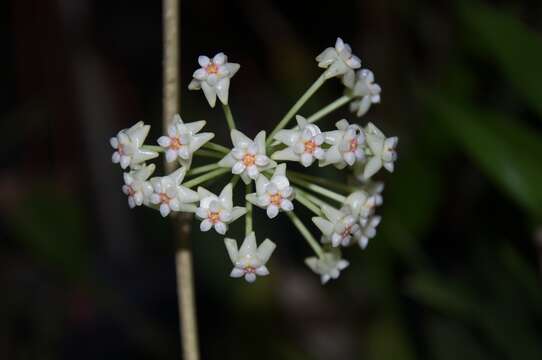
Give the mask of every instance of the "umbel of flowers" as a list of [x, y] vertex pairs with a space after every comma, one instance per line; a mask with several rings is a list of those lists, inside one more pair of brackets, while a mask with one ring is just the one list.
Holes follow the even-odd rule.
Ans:
[[[350, 46], [338, 38], [334, 46], [326, 49], [315, 58], [323, 72], [269, 133], [262, 129], [252, 138], [237, 128], [228, 102], [231, 81], [241, 66], [230, 62], [225, 54], [219, 53], [213, 57], [202, 56], [198, 58], [199, 67], [194, 73], [189, 90], [202, 90], [211, 108], [215, 107], [217, 98], [222, 106], [231, 138], [231, 146], [225, 146], [210, 142], [215, 136], [210, 132], [202, 132], [206, 124], [204, 120], [186, 122], [176, 114], [165, 134], [157, 139], [157, 145], [145, 145], [150, 126], [140, 122], [120, 132], [109, 141], [114, 150], [111, 160], [125, 170], [122, 191], [127, 195], [129, 207], [145, 206], [157, 210], [164, 218], [179, 212], [195, 213], [202, 231], [213, 231], [225, 237], [224, 244], [233, 266], [229, 276], [253, 282], [259, 277], [270, 275], [269, 260], [277, 245], [268, 239], [258, 242], [253, 217], [262, 210], [262, 221], [272, 222], [284, 216], [290, 220], [314, 253], [304, 260], [308, 267], [320, 277], [323, 284], [338, 277], [350, 263], [341, 256], [343, 249], [357, 245], [364, 250], [375, 235], [382, 218], [374, 213], [382, 203], [383, 183], [371, 180], [382, 168], [393, 173], [398, 137], [388, 137], [373, 123], [362, 124], [344, 119], [336, 119], [326, 126], [315, 124], [346, 104], [357, 117], [365, 116], [372, 104], [380, 103], [380, 90], [372, 71], [362, 68], [361, 60], [353, 54]], [[340, 79], [345, 88], [342, 96], [308, 117], [300, 113], [301, 108], [322, 85], [333, 78]], [[351, 181], [337, 181], [305, 173], [305, 168], [331, 166]], [[176, 170], [162, 176], [153, 176], [156, 165], [147, 163], [158, 157], [161, 152], [168, 162], [178, 164]], [[245, 234], [237, 240], [229, 237], [230, 224], [244, 217]], [[244, 184], [245, 202], [235, 205], [233, 200], [240, 178]], [[310, 219], [301, 219], [296, 212], [298, 204], [314, 214]], [[225, 177], [222, 188], [215, 192], [208, 190], [210, 184]], [[209, 163], [195, 167], [195, 159]]]

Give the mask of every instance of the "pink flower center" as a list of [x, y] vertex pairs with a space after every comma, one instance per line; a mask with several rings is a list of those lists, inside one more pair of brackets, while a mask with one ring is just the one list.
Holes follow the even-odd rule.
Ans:
[[277, 193], [270, 196], [270, 202], [275, 205], [279, 207], [282, 201], [282, 196], [278, 193]]
[[304, 148], [305, 152], [312, 154], [315, 150], [316, 150], [317, 146], [314, 140], [309, 140], [304, 143]]
[[349, 148], [351, 152], [355, 152], [356, 151], [358, 147], [358, 143], [357, 139], [354, 139], [350, 141], [350, 146]]
[[207, 73], [210, 74], [217, 74], [219, 70], [219, 68], [217, 64], [211, 63], [206, 68]]
[[252, 166], [255, 162], [255, 156], [250, 154], [245, 154], [243, 158], [243, 164], [248, 167], [248, 166]]
[[177, 150], [181, 148], [184, 144], [183, 145], [178, 137], [170, 137], [170, 148], [174, 149], [172, 150]]
[[341, 238], [346, 238], [350, 236], [351, 234], [351, 226], [348, 226], [340, 235], [343, 237]]
[[160, 195], [160, 201], [161, 203], [165, 203], [168, 204], [171, 199], [166, 193], [162, 193], [158, 194]]
[[251, 266], [248, 266], [244, 268], [245, 273], [255, 273], [256, 271], [256, 269], [255, 268]]
[[208, 217], [210, 221], [214, 224], [215, 224], [220, 221], [220, 213], [218, 212], [209, 212], [209, 213]]

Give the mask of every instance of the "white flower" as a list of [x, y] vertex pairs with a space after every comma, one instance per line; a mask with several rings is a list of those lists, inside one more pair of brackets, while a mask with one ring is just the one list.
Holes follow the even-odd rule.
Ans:
[[281, 164], [276, 167], [273, 177], [269, 180], [263, 175], [259, 176], [256, 181], [256, 193], [248, 194], [245, 198], [256, 206], [266, 209], [269, 218], [273, 218], [277, 216], [280, 210], [286, 211], [290, 211], [294, 208], [292, 200], [294, 196], [294, 192], [285, 173], [286, 169], [286, 164]]
[[381, 204], [382, 197], [378, 194], [371, 195], [365, 191], [361, 190], [362, 191], [357, 191], [349, 195], [344, 203], [349, 207], [350, 212], [356, 217], [358, 217], [361, 219], [366, 219], [374, 213], [375, 208]]
[[340, 252], [337, 251], [325, 252], [321, 258], [315, 257], [306, 258], [305, 261], [306, 265], [310, 267], [315, 273], [321, 275], [321, 283], [325, 284], [331, 279], [337, 279], [339, 276], [341, 271], [349, 266], [349, 262], [341, 258]]
[[197, 134], [207, 123], [203, 120], [184, 124], [179, 114], [176, 114], [171, 125], [167, 129], [168, 136], [161, 136], [157, 141], [160, 146], [166, 149], [165, 153], [167, 162], [173, 162], [179, 157], [182, 161], [184, 163], [188, 165], [190, 163], [193, 153], [203, 145], [214, 137], [214, 133], [205, 133]]
[[376, 236], [376, 227], [380, 224], [381, 220], [381, 216], [372, 216], [366, 219], [361, 219], [361, 235], [358, 239], [358, 243], [361, 248], [364, 249], [366, 248], [370, 239]]
[[314, 223], [323, 233], [322, 242], [327, 243], [331, 242], [333, 247], [344, 246], [350, 245], [353, 236], [357, 241], [361, 236], [360, 228], [357, 223], [357, 219], [350, 213], [336, 209], [330, 206], [324, 205], [321, 209], [325, 217], [313, 217], [312, 220]]
[[191, 204], [199, 200], [198, 194], [194, 191], [186, 187], [181, 185], [183, 179], [186, 173], [186, 168], [182, 167], [167, 176], [152, 178], [150, 181], [153, 188], [153, 192], [150, 197], [150, 202], [155, 205], [158, 205], [161, 214], [164, 218], [172, 211], [184, 211], [191, 212], [195, 211], [195, 206]]
[[364, 149], [365, 151], [365, 136], [361, 127], [355, 124], [349, 124], [345, 118], [336, 123], [337, 130], [326, 132], [324, 134], [325, 138], [325, 142], [332, 146], [328, 149], [327, 149], [324, 161], [320, 162], [320, 166], [324, 166], [330, 164], [335, 164], [339, 169], [343, 168], [347, 165], [352, 166], [357, 161], [363, 160], [365, 156]]
[[206, 56], [199, 56], [198, 61], [201, 68], [195, 71], [193, 75], [194, 78], [191, 82], [188, 87], [191, 90], [203, 90], [205, 96], [211, 107], [215, 106], [217, 94], [220, 101], [227, 106], [228, 102], [228, 96], [230, 80], [240, 68], [240, 65], [236, 63], [228, 63], [226, 54], [219, 53], [211, 59]]
[[143, 166], [137, 170], [133, 170], [128, 173], [124, 173], [124, 179], [125, 185], [122, 186], [122, 190], [128, 197], [128, 202], [130, 209], [148, 202], [149, 198], [153, 191], [152, 185], [146, 180], [151, 176], [155, 169], [154, 163], [147, 166]]
[[237, 278], [244, 277], [247, 282], [251, 283], [255, 281], [257, 276], [264, 276], [269, 275], [269, 271], [265, 265], [272, 254], [276, 246], [271, 240], [267, 239], [258, 246], [256, 242], [255, 233], [251, 232], [244, 240], [239, 250], [235, 239], [225, 238], [225, 245], [234, 267], [230, 274], [231, 277]]
[[369, 109], [372, 104], [380, 102], [380, 98], [381, 88], [378, 84], [374, 83], [374, 76], [371, 70], [363, 69], [357, 72], [357, 78], [354, 86], [351, 92], [351, 96], [357, 98], [350, 103], [350, 110], [355, 113], [359, 117], [363, 116]]
[[232, 129], [230, 135], [234, 146], [231, 152], [218, 162], [218, 165], [222, 167], [230, 167], [233, 174], [239, 174], [246, 184], [250, 183], [252, 179], [256, 179], [261, 171], [274, 167], [277, 164], [266, 155], [266, 136], [265, 131], [260, 131], [255, 138], [254, 141], [249, 138], [238, 130]]
[[369, 148], [372, 154], [369, 158], [364, 170], [363, 175], [364, 179], [369, 179], [371, 177], [382, 167], [386, 168], [390, 172], [394, 172], [394, 163], [397, 159], [397, 155], [395, 149], [397, 145], [398, 141], [397, 137], [386, 138], [384, 134], [372, 123], [368, 123], [365, 129], [366, 139]]
[[325, 78], [328, 79], [336, 76], [341, 77], [341, 75], [343, 84], [349, 88], [354, 87], [355, 77], [354, 70], [361, 67], [361, 61], [357, 56], [353, 55], [350, 46], [343, 42], [342, 38], [337, 38], [334, 48], [330, 47], [326, 49], [320, 54], [316, 58], [319, 67], [324, 68], [328, 68], [324, 74]]
[[200, 224], [200, 230], [205, 232], [214, 227], [215, 231], [220, 234], [225, 234], [228, 229], [228, 225], [246, 213], [246, 209], [243, 207], [233, 207], [232, 196], [232, 184], [230, 183], [224, 187], [219, 196], [217, 196], [209, 191], [202, 187], [197, 188], [200, 200], [199, 206], [196, 210], [196, 214], [202, 221]]
[[311, 165], [315, 159], [323, 160], [325, 156], [325, 152], [321, 147], [325, 138], [318, 126], [308, 123], [304, 117], [297, 115], [296, 118], [298, 125], [298, 129], [283, 129], [277, 132], [273, 138], [288, 146], [285, 149], [277, 151], [271, 155], [273, 160], [299, 161], [303, 166], [307, 167]]
[[158, 157], [158, 153], [156, 152], [141, 148], [148, 134], [150, 127], [142, 122], [138, 122], [130, 128], [121, 130], [116, 137], [111, 137], [110, 142], [111, 146], [116, 150], [113, 154], [112, 159], [113, 163], [120, 163], [121, 168], [125, 170], [128, 166], [133, 167], [148, 160]]

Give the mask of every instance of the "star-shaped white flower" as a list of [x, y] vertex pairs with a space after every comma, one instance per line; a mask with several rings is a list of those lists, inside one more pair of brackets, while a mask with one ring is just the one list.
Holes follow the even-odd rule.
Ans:
[[299, 127], [295, 129], [283, 129], [277, 132], [273, 138], [288, 146], [285, 149], [277, 151], [272, 154], [272, 159], [276, 160], [295, 161], [299, 161], [303, 166], [308, 167], [317, 159], [322, 160], [325, 156], [325, 152], [321, 147], [325, 139], [324, 135], [316, 125], [310, 123], [303, 117], [297, 114], [296, 119]]
[[358, 161], [365, 159], [365, 136], [361, 127], [355, 124], [349, 124], [345, 118], [336, 123], [337, 130], [326, 132], [324, 134], [325, 138], [325, 142], [332, 146], [326, 150], [325, 160], [320, 162], [320, 166], [325, 166], [329, 164], [333, 164], [340, 169], [344, 168], [347, 165], [351, 166]]
[[336, 209], [330, 206], [324, 205], [321, 209], [325, 217], [313, 217], [312, 220], [317, 227], [321, 230], [323, 235], [322, 240], [323, 243], [331, 243], [333, 247], [344, 246], [349, 246], [353, 238], [357, 240], [362, 236], [356, 217], [348, 212]]
[[214, 137], [214, 134], [209, 132], [197, 134], [207, 123], [203, 120], [184, 124], [179, 114], [176, 114], [171, 125], [167, 129], [167, 136], [162, 136], [157, 140], [158, 144], [166, 150], [165, 153], [167, 162], [172, 162], [179, 158], [183, 164], [188, 165], [192, 158], [193, 153], [203, 145]]
[[276, 246], [271, 240], [267, 239], [258, 246], [257, 245], [254, 232], [251, 232], [244, 240], [239, 250], [236, 240], [228, 238], [225, 239], [225, 245], [234, 267], [230, 274], [231, 277], [237, 278], [244, 277], [247, 282], [251, 283], [255, 281], [257, 276], [264, 276], [269, 275], [269, 271], [265, 265], [272, 254]]
[[243, 207], [233, 206], [232, 197], [232, 184], [230, 183], [224, 187], [219, 196], [214, 194], [202, 187], [197, 188], [200, 200], [199, 206], [196, 210], [196, 214], [202, 221], [200, 224], [200, 230], [205, 232], [214, 227], [215, 231], [220, 234], [225, 234], [228, 229], [228, 225], [246, 213], [246, 209]]
[[238, 130], [234, 129], [230, 132], [233, 145], [233, 150], [217, 163], [221, 167], [231, 168], [232, 173], [240, 175], [242, 179], [246, 184], [250, 183], [252, 179], [256, 179], [260, 172], [276, 166], [276, 163], [268, 158], [266, 154], [266, 136], [265, 131], [260, 131], [256, 136], [254, 140], [252, 140]]
[[121, 169], [126, 169], [128, 166], [133, 167], [146, 161], [158, 157], [159, 153], [141, 148], [148, 134], [150, 127], [142, 122], [138, 122], [130, 128], [121, 130], [116, 137], [111, 137], [110, 142], [111, 146], [115, 149], [112, 158], [113, 163], [120, 163]]
[[361, 219], [361, 236], [357, 239], [359, 245], [363, 250], [367, 247], [369, 240], [375, 237], [377, 232], [376, 229], [378, 225], [379, 225], [381, 221], [381, 217], [376, 215], [370, 217], [366, 219]]
[[148, 202], [149, 198], [153, 191], [152, 185], [146, 180], [151, 176], [155, 169], [155, 164], [150, 164], [124, 174], [124, 179], [125, 185], [122, 186], [122, 192], [128, 196], [128, 202], [130, 209]]
[[340, 252], [333, 250], [333, 251], [324, 253], [321, 258], [315, 257], [310, 257], [305, 259], [306, 265], [313, 271], [321, 276], [321, 283], [325, 284], [331, 279], [337, 279], [339, 276], [341, 271], [349, 266], [349, 262], [341, 258]]
[[394, 172], [394, 163], [397, 158], [397, 154], [395, 150], [399, 139], [396, 137], [386, 138], [384, 134], [372, 123], [368, 123], [365, 129], [366, 139], [369, 148], [371, 152], [371, 154], [363, 172], [363, 176], [366, 180], [372, 177], [382, 166], [390, 172]]
[[165, 217], [172, 211], [180, 211], [195, 212], [195, 207], [193, 203], [199, 200], [198, 193], [182, 185], [181, 184], [186, 173], [186, 168], [182, 167], [167, 176], [152, 178], [150, 181], [153, 188], [153, 192], [150, 197], [150, 202], [155, 205], [159, 206], [159, 209], [162, 216]]
[[319, 67], [327, 69], [323, 75], [328, 79], [336, 76], [338, 77], [342, 77], [343, 84], [349, 88], [354, 87], [355, 77], [354, 70], [361, 67], [361, 61], [357, 56], [353, 55], [350, 46], [343, 42], [342, 38], [337, 38], [335, 45], [335, 47], [330, 47], [326, 49], [320, 54], [316, 58]]
[[381, 88], [378, 84], [374, 83], [374, 74], [369, 69], [363, 69], [357, 72], [356, 81], [350, 95], [357, 98], [350, 103], [350, 110], [355, 113], [359, 117], [363, 116], [369, 109], [372, 104], [379, 103], [381, 98], [380, 96]]
[[221, 52], [216, 55], [211, 59], [206, 56], [199, 56], [198, 61], [201, 68], [195, 71], [193, 75], [193, 79], [188, 87], [191, 90], [203, 90], [205, 96], [211, 107], [215, 107], [217, 95], [222, 104], [228, 105], [228, 97], [230, 80], [236, 73], [239, 69], [240, 65], [236, 63], [229, 63], [225, 54]]
[[265, 209], [269, 218], [273, 218], [277, 216], [280, 210], [285, 211], [291, 211], [294, 207], [292, 201], [294, 194], [293, 188], [291, 187], [288, 179], [286, 176], [286, 164], [279, 164], [276, 168], [274, 173], [270, 180], [261, 174], [256, 181], [256, 193], [247, 194], [246, 199], [258, 207]]
[[344, 204], [349, 207], [349, 211], [356, 217], [358, 217], [361, 219], [366, 219], [370, 216], [374, 214], [375, 208], [381, 204], [381, 196], [378, 194], [372, 195], [362, 190], [353, 193], [348, 196]]

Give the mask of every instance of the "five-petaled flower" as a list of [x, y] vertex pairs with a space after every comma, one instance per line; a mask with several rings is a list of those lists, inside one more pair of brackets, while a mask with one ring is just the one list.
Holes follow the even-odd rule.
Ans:
[[207, 123], [203, 120], [184, 124], [179, 114], [176, 114], [171, 125], [167, 128], [167, 136], [161, 136], [157, 141], [160, 146], [166, 149], [165, 153], [167, 162], [173, 162], [178, 158], [183, 165], [189, 166], [194, 152], [214, 137], [213, 133], [198, 133]]
[[191, 90], [203, 90], [205, 96], [210, 106], [215, 107], [217, 95], [222, 104], [228, 105], [228, 97], [230, 80], [236, 73], [239, 69], [240, 65], [236, 63], [229, 63], [225, 54], [221, 52], [216, 55], [211, 59], [206, 56], [199, 56], [198, 62], [201, 67], [193, 73], [193, 79], [190, 83], [188, 88]]
[[260, 131], [256, 136], [254, 140], [252, 140], [236, 129], [232, 129], [230, 133], [232, 142], [234, 147], [224, 158], [219, 161], [218, 165], [221, 167], [231, 168], [232, 173], [240, 175], [242, 179], [246, 184], [250, 183], [252, 179], [256, 179], [261, 171], [275, 167], [276, 163], [270, 159], [266, 154], [266, 136], [265, 131]]
[[374, 76], [373, 72], [367, 69], [363, 69], [357, 72], [356, 81], [353, 88], [348, 94], [356, 99], [350, 103], [350, 110], [355, 113], [359, 117], [363, 116], [370, 108], [371, 104], [380, 103], [380, 98], [381, 88], [378, 84], [374, 83]]
[[327, 149], [325, 159], [320, 164], [321, 167], [329, 164], [333, 164], [340, 169], [344, 168], [347, 165], [352, 166], [356, 161], [360, 161], [364, 159], [365, 155], [364, 151], [365, 147], [365, 136], [361, 127], [355, 124], [349, 124], [345, 118], [336, 123], [337, 130], [326, 132], [324, 134], [326, 143], [331, 145], [329, 149]]
[[325, 139], [324, 135], [316, 125], [310, 123], [303, 117], [297, 114], [296, 119], [299, 127], [295, 129], [281, 129], [273, 138], [288, 146], [287, 147], [272, 154], [272, 159], [276, 160], [295, 161], [299, 161], [303, 166], [307, 167], [311, 165], [315, 159], [323, 160], [325, 156], [325, 152], [321, 147]]
[[246, 199], [257, 206], [265, 209], [269, 218], [273, 218], [277, 216], [280, 210], [287, 211], [291, 211], [294, 207], [292, 201], [294, 194], [293, 188], [291, 187], [288, 179], [286, 176], [286, 164], [279, 164], [276, 168], [272, 177], [269, 179], [263, 175], [259, 176], [256, 181], [256, 193], [247, 194]]
[[158, 153], [147, 149], [142, 149], [142, 146], [148, 134], [150, 127], [142, 122], [138, 122], [130, 128], [121, 130], [116, 137], [111, 137], [110, 142], [111, 146], [116, 150], [112, 156], [113, 163], [120, 163], [121, 168], [125, 169], [129, 166], [134, 167], [148, 160], [158, 157]]
[[369, 148], [371, 152], [369, 159], [364, 169], [363, 176], [366, 180], [371, 177], [382, 167], [383, 167], [390, 172], [394, 172], [394, 163], [397, 159], [397, 155], [395, 149], [399, 139], [395, 137], [388, 138], [373, 124], [369, 122], [365, 129], [366, 139]]
[[165, 217], [172, 211], [180, 211], [193, 212], [195, 211], [195, 207], [193, 203], [199, 200], [198, 194], [194, 191], [182, 185], [181, 184], [186, 173], [186, 167], [182, 167], [167, 176], [151, 178], [150, 182], [153, 188], [153, 192], [150, 197], [150, 202], [155, 205], [159, 206], [159, 210], [162, 216]]
[[230, 183], [224, 187], [219, 196], [212, 193], [203, 187], [199, 187], [198, 190], [200, 201], [199, 207], [195, 211], [196, 215], [201, 219], [200, 228], [201, 231], [207, 231], [214, 227], [216, 232], [223, 235], [227, 232], [229, 224], [237, 219], [246, 213], [246, 209], [243, 207], [233, 206], [232, 197], [232, 184]]
[[320, 54], [316, 58], [319, 67], [328, 69], [324, 73], [324, 77], [327, 79], [337, 76], [342, 77], [342, 81], [345, 86], [349, 88], [353, 88], [355, 81], [355, 75], [354, 70], [361, 67], [361, 60], [356, 56], [352, 54], [351, 48], [348, 44], [344, 43], [341, 38], [337, 38], [335, 45], [336, 46], [327, 48]]
[[122, 192], [128, 196], [128, 202], [130, 209], [148, 202], [149, 198], [153, 191], [152, 185], [146, 180], [151, 176], [155, 169], [155, 164], [150, 164], [139, 168], [139, 169], [124, 173], [124, 179], [125, 185], [122, 186]]
[[340, 253], [338, 249], [334, 249], [330, 252], [327, 252], [322, 255], [322, 257], [310, 257], [305, 259], [306, 265], [310, 268], [317, 274], [321, 275], [321, 283], [325, 284], [331, 279], [337, 279], [339, 276], [341, 271], [349, 266], [349, 261], [342, 259]]
[[265, 276], [269, 274], [269, 271], [265, 265], [272, 254], [276, 246], [271, 240], [268, 239], [264, 240], [258, 247], [256, 242], [255, 233], [253, 232], [247, 235], [239, 249], [236, 240], [228, 238], [225, 239], [225, 245], [230, 258], [234, 266], [233, 270], [231, 271], [230, 276], [236, 278], [244, 277], [247, 282], [251, 283], [255, 281], [257, 276]]
[[334, 247], [350, 245], [352, 237], [357, 240], [362, 236], [360, 227], [355, 216], [348, 212], [336, 209], [330, 206], [325, 205], [320, 208], [325, 217], [313, 217], [312, 220], [316, 226], [320, 229], [323, 235], [322, 240], [323, 243], [330, 243]]
[[365, 249], [367, 246], [370, 239], [376, 236], [376, 229], [380, 222], [382, 217], [375, 215], [365, 219], [360, 219], [361, 231], [361, 235], [358, 239], [358, 243], [361, 249]]

